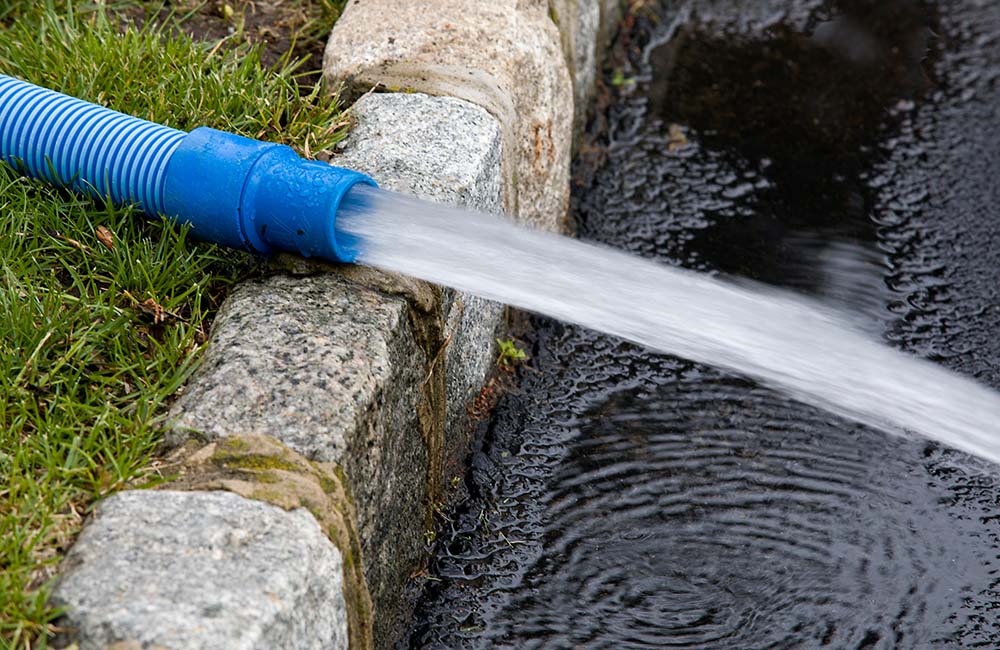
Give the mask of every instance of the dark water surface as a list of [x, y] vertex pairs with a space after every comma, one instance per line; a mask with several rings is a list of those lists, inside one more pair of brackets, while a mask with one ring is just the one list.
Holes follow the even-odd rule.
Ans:
[[[532, 362], [483, 433], [467, 483], [472, 497], [461, 505], [442, 537], [406, 648], [929, 648], [1000, 647], [1000, 470], [930, 443], [891, 437], [798, 403], [738, 377], [646, 351], [583, 329], [536, 317], [530, 338]], [[842, 306], [892, 343], [1000, 388], [1000, 209], [1000, 3], [990, 0], [702, 1], [663, 5], [659, 23], [643, 21], [623, 39], [628, 81], [599, 123], [605, 158], [596, 165], [581, 164], [575, 210], [580, 236], [665, 262], [790, 287]]]

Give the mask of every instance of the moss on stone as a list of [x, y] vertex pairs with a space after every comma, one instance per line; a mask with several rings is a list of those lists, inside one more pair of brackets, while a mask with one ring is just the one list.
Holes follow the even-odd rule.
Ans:
[[283, 500], [284, 495], [279, 489], [263, 488], [257, 488], [250, 493], [249, 497], [257, 500], [275, 504]]
[[339, 480], [331, 479], [330, 477], [321, 475], [319, 478], [321, 488], [327, 495], [335, 494], [339, 488], [340, 484]]
[[220, 451], [224, 451], [232, 453], [244, 452], [249, 450], [250, 446], [243, 438], [236, 436], [231, 437], [220, 440], [217, 444], [217, 449]]
[[282, 470], [291, 472], [300, 471], [301, 467], [295, 463], [279, 457], [259, 454], [245, 454], [227, 453], [220, 450], [212, 457], [212, 462], [222, 467], [234, 469], [240, 469], [260, 471], [273, 470]]
[[248, 498], [267, 502], [287, 510], [304, 508], [312, 514], [331, 541], [338, 547], [343, 561], [344, 595], [347, 606], [349, 640], [351, 649], [371, 650], [373, 643], [373, 605], [365, 578], [360, 541], [357, 531], [355, 510], [343, 470], [333, 463], [312, 463], [274, 438], [254, 435], [228, 438], [201, 448], [186, 447], [178, 453], [179, 479], [160, 486], [169, 489], [204, 490], [227, 490]]
[[341, 466], [334, 464], [331, 470], [340, 482], [347, 493], [348, 498], [353, 504], [353, 496], [350, 492], [350, 484], [347, 478], [346, 474]]

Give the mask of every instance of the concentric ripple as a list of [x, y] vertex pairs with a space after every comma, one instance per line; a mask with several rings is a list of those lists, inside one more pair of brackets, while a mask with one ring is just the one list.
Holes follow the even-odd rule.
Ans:
[[922, 457], [922, 447], [850, 425], [751, 385], [706, 373], [689, 373], [649, 394], [626, 392], [579, 421], [580, 435], [549, 484], [544, 550], [500, 617], [500, 625], [545, 647], [555, 640], [582, 647], [804, 648], [919, 647], [942, 633], [966, 586], [979, 582], [985, 549], [967, 541], [960, 522], [943, 508], [925, 508], [936, 499], [925, 474], [913, 471], [914, 460]]

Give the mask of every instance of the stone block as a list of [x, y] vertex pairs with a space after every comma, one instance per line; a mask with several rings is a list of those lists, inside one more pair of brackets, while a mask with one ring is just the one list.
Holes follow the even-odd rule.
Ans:
[[213, 439], [243, 434], [271, 435], [311, 460], [339, 463], [347, 475], [355, 500], [367, 580], [375, 605], [376, 637], [394, 593], [420, 558], [430, 457], [420, 422], [428, 356], [414, 338], [407, 301], [351, 281], [344, 274], [327, 273], [305, 277], [276, 276], [242, 284], [233, 291], [219, 314], [201, 367], [176, 404], [172, 438], [177, 442], [194, 430], [200, 438]]
[[584, 129], [595, 98], [597, 78], [603, 53], [607, 49], [625, 9], [623, 0], [550, 0], [552, 16], [559, 28], [562, 46], [573, 84], [574, 96], [574, 145], [579, 143], [580, 135]]
[[501, 169], [502, 141], [500, 124], [487, 111], [467, 101], [446, 97], [434, 97], [419, 93], [387, 93], [363, 95], [350, 109], [356, 122], [348, 137], [340, 146], [332, 163], [367, 173], [377, 180], [381, 187], [426, 199], [492, 213], [501, 212], [502, 180]]
[[536, 227], [559, 231], [564, 225], [568, 203], [570, 155], [574, 112], [572, 84], [563, 54], [561, 38], [545, 0], [439, 0], [430, 8], [422, 0], [368, 0], [349, 4], [333, 29], [324, 57], [324, 74], [328, 81], [345, 84], [360, 93], [376, 87], [392, 90], [416, 91], [465, 99], [488, 110], [501, 124], [504, 136], [505, 207], [509, 213]]
[[77, 629], [74, 641], [83, 650], [118, 648], [169, 650], [267, 650], [278, 648], [293, 650], [333, 650], [348, 647], [341, 555], [310, 513], [303, 509], [291, 511], [226, 492], [129, 491], [116, 494], [98, 505], [93, 518], [67, 556], [53, 601], [69, 609], [60, 625]]
[[[417, 93], [388, 93], [364, 95], [351, 109], [358, 122], [333, 163], [370, 174], [384, 188], [444, 203], [490, 213], [501, 213], [501, 172], [502, 138], [500, 125], [487, 111], [466, 101]], [[504, 307], [497, 303], [446, 289], [442, 297], [447, 401], [445, 432], [447, 446], [453, 448], [463, 445], [467, 425], [466, 407], [477, 394], [493, 368], [496, 333], [502, 319]]]

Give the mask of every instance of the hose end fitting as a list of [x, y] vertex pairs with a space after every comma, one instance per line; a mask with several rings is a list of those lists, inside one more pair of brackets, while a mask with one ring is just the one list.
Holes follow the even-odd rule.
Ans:
[[164, 212], [169, 215], [181, 215], [192, 227], [192, 234], [202, 239], [263, 254], [282, 250], [333, 261], [354, 262], [358, 252], [355, 239], [336, 233], [336, 216], [342, 200], [350, 188], [359, 183], [376, 186], [375, 182], [364, 174], [301, 158], [288, 146], [262, 142], [201, 126], [187, 134], [170, 157], [164, 180]]

